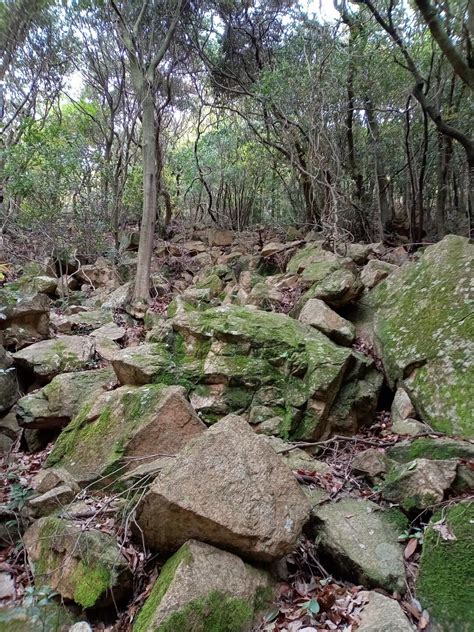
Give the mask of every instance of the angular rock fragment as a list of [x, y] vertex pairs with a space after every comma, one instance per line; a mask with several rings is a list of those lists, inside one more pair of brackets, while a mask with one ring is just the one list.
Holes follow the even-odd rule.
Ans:
[[160, 455], [174, 455], [192, 438], [202, 433], [206, 427], [199, 419], [185, 397], [185, 391], [181, 387], [156, 384], [140, 387], [126, 386], [104, 393], [85, 406], [70, 424], [63, 430], [47, 460], [47, 466], [62, 466], [80, 483], [89, 483], [100, 479], [102, 484], [107, 480], [114, 480], [121, 475]]
[[339, 344], [350, 346], [354, 340], [355, 334], [355, 330], [354, 325], [340, 316], [319, 299], [310, 299], [304, 306], [299, 316], [299, 321], [309, 325], [317, 329]]
[[16, 410], [17, 418], [22, 427], [44, 429], [65, 427], [79, 411], [87, 400], [100, 396], [108, 386], [113, 385], [115, 380], [115, 374], [111, 368], [59, 374], [48, 384], [42, 388], [27, 395], [19, 400]]
[[391, 274], [391, 273], [397, 269], [397, 266], [391, 263], [375, 259], [368, 262], [361, 271], [360, 278], [364, 286], [368, 289], [372, 289]]
[[149, 547], [165, 551], [175, 551], [189, 538], [195, 538], [254, 559], [271, 561], [289, 553], [296, 543], [309, 512], [308, 503], [291, 472], [268, 444], [254, 433], [249, 425], [237, 416], [229, 415], [187, 446], [178, 456], [173, 465], [161, 471], [137, 510], [137, 522]]
[[415, 628], [410, 622], [397, 601], [379, 593], [374, 591], [363, 591], [358, 594], [358, 598], [365, 602], [360, 617], [360, 623], [357, 629], [360, 632], [415, 632]]
[[87, 368], [88, 363], [92, 360], [95, 347], [94, 339], [86, 336], [69, 336], [61, 335], [54, 339], [38, 342], [11, 355], [16, 366], [31, 372], [35, 378], [44, 383], [49, 381], [57, 375], [64, 372], [73, 371]]
[[6, 411], [19, 399], [19, 391], [15, 367], [13, 365], [13, 361], [1, 344], [0, 345], [0, 414]]
[[382, 587], [389, 591], [405, 592], [405, 573], [403, 559], [403, 549], [398, 541], [398, 537], [408, 522], [397, 509], [382, 511], [378, 505], [370, 501], [345, 498], [338, 502], [317, 507], [312, 512], [316, 527], [316, 542], [319, 550], [325, 559], [331, 559], [331, 568], [335, 567], [340, 575], [353, 581], [373, 587]]
[[138, 615], [133, 626], [133, 632], [173, 632], [191, 630], [203, 632], [209, 630], [237, 632], [247, 630], [258, 612], [271, 600], [274, 587], [267, 573], [253, 568], [234, 555], [211, 546], [194, 540], [189, 540], [166, 562], [149, 596]]
[[19, 298], [16, 294], [9, 295], [4, 289], [0, 296], [0, 328], [3, 332], [3, 342], [6, 347], [20, 349], [25, 346], [49, 337], [49, 310], [50, 300], [45, 294], [38, 294]]
[[95, 529], [83, 530], [78, 524], [53, 517], [44, 517], [36, 521], [26, 532], [23, 539], [34, 574], [36, 585], [48, 585], [66, 599], [71, 599], [84, 608], [107, 605], [113, 601], [117, 601], [127, 594], [131, 585], [131, 574], [127, 561], [121, 553], [115, 538]]

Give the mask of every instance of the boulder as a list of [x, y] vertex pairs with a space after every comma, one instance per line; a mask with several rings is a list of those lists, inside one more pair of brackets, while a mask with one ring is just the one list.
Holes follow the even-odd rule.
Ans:
[[471, 410], [474, 397], [474, 321], [472, 317], [474, 263], [474, 246], [464, 237], [449, 235], [440, 242], [427, 248], [418, 261], [407, 263], [372, 290], [364, 300], [375, 310], [374, 326], [376, 346], [383, 360], [386, 373], [391, 385], [403, 384], [421, 420], [436, 430], [468, 438], [474, 436], [474, 417]]
[[49, 337], [49, 310], [50, 300], [45, 294], [38, 294], [31, 296], [24, 296], [20, 298], [15, 294], [1, 290], [0, 295], [0, 329], [3, 333], [3, 342], [6, 347], [13, 347], [19, 349], [25, 346]]
[[161, 472], [138, 507], [136, 521], [148, 547], [162, 551], [175, 551], [190, 538], [195, 538], [253, 559], [269, 561], [277, 559], [290, 552], [295, 545], [309, 513], [309, 505], [291, 472], [265, 440], [255, 434], [247, 423], [237, 416], [229, 415], [191, 443], [179, 453], [174, 464]]
[[28, 505], [35, 517], [40, 516], [46, 516], [61, 509], [73, 501], [77, 491], [68, 485], [64, 484], [56, 487], [42, 494], [29, 499]]
[[354, 472], [364, 475], [372, 479], [376, 479], [385, 474], [389, 466], [390, 461], [384, 452], [376, 448], [370, 448], [355, 455], [354, 459], [352, 461], [352, 468]]
[[56, 296], [63, 298], [67, 297], [75, 290], [79, 289], [79, 284], [78, 280], [73, 276], [68, 274], [64, 274], [57, 279]]
[[122, 253], [126, 251], [137, 251], [139, 246], [140, 236], [140, 232], [131, 230], [124, 230], [119, 233], [119, 251]]
[[350, 346], [355, 338], [355, 330], [354, 325], [340, 316], [322, 301], [318, 299], [310, 299], [305, 304], [299, 316], [299, 321], [309, 325], [317, 329], [339, 344]]
[[338, 254], [344, 257], [350, 258], [352, 260], [358, 265], [362, 265], [366, 263], [368, 259], [373, 253], [373, 244], [351, 243], [340, 243], [336, 249]]
[[[310, 440], [319, 434], [345, 374], [350, 358], [350, 351], [336, 345], [320, 332], [285, 315], [231, 305], [200, 311], [183, 311], [174, 318], [173, 326], [178, 335], [176, 339], [177, 348], [173, 356], [173, 362], [190, 376], [191, 383], [226, 384], [231, 389], [236, 387], [256, 393], [253, 402], [257, 406], [261, 389], [271, 394], [262, 404], [274, 408], [274, 416], [280, 416], [283, 420], [278, 432], [284, 439], [296, 432], [299, 437]], [[299, 427], [300, 409], [308, 403], [303, 427]], [[242, 410], [242, 399], [236, 398], [233, 411]]]
[[51, 632], [70, 632], [74, 619], [71, 612], [64, 606], [53, 601], [49, 592], [42, 589], [36, 589], [35, 592], [37, 599], [34, 604], [26, 607], [2, 607], [0, 610], [0, 630], [3, 632], [37, 632], [40, 630]]
[[111, 368], [106, 368], [89, 371], [66, 373], [58, 375], [48, 384], [42, 388], [27, 395], [19, 400], [16, 411], [18, 421], [22, 427], [44, 429], [61, 428], [67, 425], [80, 410], [86, 401], [100, 396], [106, 388], [115, 382], [115, 374]]
[[398, 541], [398, 537], [407, 524], [405, 517], [396, 509], [382, 511], [378, 505], [368, 500], [345, 498], [338, 502], [315, 507], [312, 512], [316, 529], [316, 544], [323, 559], [331, 559], [331, 569], [335, 568], [340, 575], [352, 581], [372, 587], [380, 587], [390, 591], [405, 592], [405, 574], [403, 558], [403, 548]]
[[185, 397], [185, 391], [180, 387], [157, 384], [140, 387], [126, 386], [102, 394], [84, 406], [72, 422], [63, 430], [46, 462], [47, 467], [62, 466], [81, 484], [89, 483], [100, 479], [103, 486], [105, 480], [112, 480], [159, 455], [173, 455], [186, 445], [190, 439], [199, 435], [205, 430], [205, 426], [196, 415]]
[[472, 579], [474, 575], [474, 540], [473, 535], [474, 513], [474, 504], [471, 500], [447, 506], [435, 513], [426, 529], [418, 576], [416, 583], [416, 594], [423, 607], [428, 609], [435, 630], [467, 631], [472, 629], [474, 620], [474, 603], [472, 597]]
[[402, 388], [397, 388], [391, 407], [391, 414], [392, 422], [396, 423], [400, 421], [404, 421], [408, 419], [416, 416], [416, 411], [406, 391]]
[[45, 294], [49, 296], [54, 297], [57, 287], [58, 282], [57, 278], [45, 275], [41, 275], [34, 277], [31, 281], [31, 288], [34, 293], [38, 293]]
[[356, 630], [359, 632], [415, 632], [415, 628], [410, 622], [397, 601], [375, 591], [361, 591], [358, 596], [365, 604], [360, 615], [360, 623]]
[[432, 460], [467, 459], [474, 459], [474, 443], [472, 442], [458, 440], [445, 437], [420, 437], [413, 440], [408, 440], [399, 442], [387, 449], [387, 455], [392, 459], [401, 463], [406, 463], [418, 458], [424, 458]]
[[99, 257], [94, 264], [86, 265], [81, 266], [76, 274], [76, 278], [83, 283], [91, 285], [94, 289], [101, 288], [105, 288], [109, 289], [114, 288], [118, 285], [118, 274], [113, 264], [103, 257]]
[[391, 273], [397, 269], [397, 266], [388, 262], [382, 261], [377, 259], [373, 259], [368, 262], [361, 271], [360, 276], [361, 281], [365, 288], [372, 289], [391, 274]]
[[85, 311], [67, 316], [60, 317], [60, 319], [55, 322], [56, 329], [59, 333], [68, 334], [72, 332], [89, 332], [100, 328], [107, 325], [113, 324], [112, 312], [104, 310], [98, 311]]
[[19, 399], [19, 391], [15, 367], [13, 365], [13, 361], [2, 345], [0, 343], [0, 414], [10, 409], [13, 404]]
[[143, 385], [158, 381], [169, 370], [171, 361], [170, 353], [165, 346], [159, 343], [148, 343], [133, 347], [129, 347], [117, 351], [112, 361], [112, 365], [118, 380], [123, 385], [127, 384], [134, 385]]
[[166, 562], [148, 597], [133, 624], [132, 632], [168, 632], [187, 631], [204, 632], [208, 630], [228, 630], [234, 632], [247, 630], [258, 612], [270, 602], [274, 590], [272, 582], [267, 574], [244, 563], [239, 557], [194, 540], [189, 540]]
[[2, 417], [0, 417], [0, 455], [4, 454], [9, 451], [18, 438], [21, 432], [21, 430], [16, 419], [15, 408]]
[[229, 230], [225, 229], [220, 229], [216, 228], [214, 229], [209, 229], [207, 233], [207, 241], [210, 246], [216, 246], [223, 247], [232, 245], [233, 239], [233, 232]]
[[53, 339], [41, 341], [34, 344], [11, 355], [16, 366], [29, 372], [40, 381], [47, 382], [60, 373], [85, 369], [93, 358], [95, 347], [95, 340], [87, 336], [72, 336], [60, 335]]
[[417, 459], [405, 464], [394, 464], [389, 470], [382, 491], [383, 498], [393, 503], [397, 503], [408, 512], [414, 510], [423, 510], [442, 501], [445, 493], [451, 486], [456, 476], [457, 464], [455, 460], [444, 460], [433, 461], [426, 459]]
[[23, 540], [37, 585], [48, 585], [65, 599], [71, 599], [84, 608], [91, 608], [97, 606], [104, 606], [119, 600], [128, 593], [131, 587], [131, 575], [128, 563], [120, 551], [116, 538], [94, 529], [83, 529], [75, 523], [52, 517], [45, 517], [38, 520], [25, 532]]
[[91, 336], [97, 339], [107, 339], [113, 341], [117, 341], [123, 339], [126, 333], [126, 328], [117, 325], [113, 322], [110, 322], [103, 325], [91, 332]]

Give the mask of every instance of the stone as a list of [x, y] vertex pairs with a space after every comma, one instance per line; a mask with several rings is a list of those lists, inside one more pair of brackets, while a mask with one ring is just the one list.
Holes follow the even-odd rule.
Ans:
[[119, 252], [132, 251], [137, 251], [139, 246], [140, 236], [140, 232], [132, 230], [124, 230], [119, 233]]
[[340, 316], [322, 301], [318, 299], [310, 299], [305, 304], [299, 316], [299, 321], [314, 327], [333, 340], [338, 344], [350, 346], [355, 338], [355, 329], [353, 324]]
[[118, 274], [113, 264], [103, 257], [99, 257], [94, 264], [82, 265], [77, 272], [76, 278], [82, 282], [91, 285], [94, 289], [101, 288], [114, 289], [118, 284]]
[[0, 610], [0, 630], [3, 632], [38, 632], [39, 630], [51, 632], [69, 632], [74, 619], [70, 611], [64, 606], [50, 599], [50, 595], [44, 592], [44, 590], [39, 590], [34, 604], [27, 607], [2, 607]]
[[68, 632], [93, 632], [93, 631], [90, 625], [86, 621], [82, 621], [76, 623], [69, 628]]
[[161, 472], [137, 509], [136, 521], [148, 547], [162, 551], [175, 551], [191, 537], [256, 560], [271, 561], [279, 558], [290, 552], [295, 545], [309, 513], [309, 506], [292, 473], [265, 440], [255, 434], [247, 423], [240, 417], [229, 415], [217, 423], [181, 451], [172, 465]]
[[327, 437], [331, 433], [347, 435], [356, 432], [361, 428], [372, 423], [374, 419], [380, 392], [383, 382], [383, 376], [376, 368], [373, 359], [353, 350], [351, 367], [345, 377], [344, 383], [337, 394], [334, 402], [326, 418], [325, 426], [321, 426], [321, 436]]
[[391, 407], [391, 414], [392, 422], [396, 423], [400, 421], [405, 421], [406, 419], [415, 417], [416, 413], [415, 409], [406, 391], [402, 388], [397, 388]]
[[361, 271], [360, 276], [361, 281], [365, 288], [369, 289], [373, 288], [386, 278], [399, 267], [396, 265], [376, 259], [371, 259], [364, 267]]
[[365, 475], [372, 479], [376, 479], [387, 472], [389, 460], [385, 453], [376, 448], [370, 448], [355, 455], [354, 459], [352, 461], [352, 468], [354, 472]]
[[207, 233], [207, 241], [210, 246], [218, 246], [223, 247], [232, 245], [233, 239], [233, 232], [229, 230], [225, 229], [219, 229], [209, 229]]
[[28, 504], [29, 508], [33, 511], [33, 516], [46, 516], [54, 512], [72, 502], [76, 494], [76, 492], [68, 485], [60, 485], [40, 495], [29, 499]]
[[104, 338], [113, 341], [118, 341], [123, 339], [126, 333], [126, 328], [117, 325], [113, 322], [111, 322], [103, 325], [91, 332], [91, 336], [97, 338]]
[[13, 365], [13, 361], [2, 345], [0, 343], [0, 413], [7, 412], [19, 398], [19, 390], [15, 367]]
[[131, 587], [131, 575], [128, 563], [120, 551], [116, 538], [94, 529], [83, 530], [77, 524], [54, 517], [43, 517], [33, 523], [25, 533], [23, 539], [35, 580], [36, 585], [48, 585], [65, 599], [73, 600], [85, 609], [114, 603], [128, 594]]
[[31, 282], [31, 288], [34, 293], [39, 293], [54, 297], [57, 287], [58, 282], [57, 278], [49, 276], [44, 275], [40, 275], [33, 278]]
[[474, 604], [472, 598], [472, 579], [474, 575], [474, 504], [471, 500], [447, 506], [435, 513], [425, 531], [424, 541], [416, 585], [416, 594], [423, 607], [427, 609], [435, 630], [471, 630], [474, 622]]
[[286, 267], [287, 272], [294, 273], [298, 273], [302, 274], [305, 270], [314, 269], [315, 274], [319, 268], [319, 272], [317, 278], [313, 276], [307, 279], [311, 281], [321, 280], [330, 272], [338, 268], [344, 260], [343, 258], [332, 252], [323, 249], [321, 242], [314, 242], [308, 244], [303, 248], [297, 251], [290, 259]]
[[72, 491], [79, 492], [79, 487], [72, 476], [71, 476], [67, 470], [58, 467], [58, 468], [41, 469], [33, 478], [31, 482], [31, 486], [39, 496], [40, 495], [45, 494], [57, 487], [67, 485]]
[[108, 309], [112, 310], [125, 308], [131, 297], [133, 287], [131, 281], [120, 286], [111, 292], [106, 292], [103, 296], [99, 303], [103, 309]]
[[265, 244], [262, 248], [260, 253], [262, 257], [270, 257], [286, 249], [286, 245], [280, 242], [272, 242]]
[[93, 357], [95, 346], [94, 339], [87, 336], [72, 336], [60, 335], [53, 339], [41, 341], [34, 344], [11, 355], [17, 368], [26, 370], [34, 375], [39, 381], [46, 382], [51, 380], [60, 373], [85, 369]]
[[421, 420], [435, 430], [467, 438], [474, 436], [474, 416], [472, 410], [474, 395], [474, 321], [472, 317], [472, 306], [474, 302], [474, 246], [464, 237], [449, 235], [437, 244], [427, 247], [418, 261], [405, 264], [369, 293], [364, 300], [375, 310], [374, 319], [375, 340], [378, 353], [382, 358], [390, 385], [404, 386]]
[[[273, 387], [274, 400], [264, 403], [274, 408], [274, 415], [283, 418], [278, 433], [283, 439], [297, 433], [298, 438], [310, 440], [318, 436], [337, 393], [350, 361], [350, 351], [336, 345], [320, 332], [291, 318], [287, 315], [231, 305], [201, 311], [183, 311], [173, 319], [173, 327], [178, 335], [176, 339], [178, 350], [173, 353], [173, 360], [188, 376], [191, 383], [225, 384], [231, 387], [238, 386], [256, 394], [261, 388]], [[309, 402], [302, 427], [298, 422], [302, 414], [299, 409]], [[242, 409], [242, 400], [237, 398], [231, 412]]]
[[358, 595], [358, 599], [362, 600], [365, 604], [360, 615], [360, 623], [356, 630], [359, 632], [415, 632], [416, 628], [411, 624], [397, 601], [375, 591], [361, 591]]
[[180, 548], [165, 564], [148, 597], [133, 624], [132, 632], [170, 632], [190, 630], [197, 632], [205, 632], [209, 630], [231, 630], [236, 632], [248, 630], [250, 625], [260, 611], [269, 604], [275, 591], [273, 583], [268, 574], [245, 563], [238, 557], [201, 542], [191, 539]]
[[21, 432], [21, 429], [18, 424], [16, 417], [15, 408], [2, 417], [0, 417], [0, 455], [9, 452], [13, 445], [17, 440]]
[[15, 595], [15, 583], [12, 577], [9, 573], [4, 572], [0, 572], [0, 601], [6, 599], [14, 599]]
[[408, 512], [415, 510], [423, 510], [442, 501], [446, 492], [452, 484], [456, 476], [457, 464], [456, 460], [442, 460], [434, 461], [420, 458], [405, 464], [394, 464], [389, 470], [382, 491], [383, 498], [393, 503], [397, 503]]
[[362, 294], [363, 286], [358, 275], [352, 270], [343, 268], [339, 268], [311, 287], [304, 297], [321, 299], [333, 308], [340, 308], [358, 300]]
[[134, 347], [130, 347], [119, 350], [115, 355], [112, 361], [112, 365], [115, 373], [120, 384], [142, 385], [151, 383], [157, 381], [162, 374], [168, 369], [170, 362], [170, 355], [164, 347], [158, 343], [147, 343]]
[[73, 291], [79, 289], [79, 282], [75, 277], [68, 274], [63, 274], [57, 279], [56, 294], [57, 297], [62, 298], [68, 297]]
[[157, 384], [140, 387], [126, 386], [104, 393], [85, 405], [71, 423], [63, 430], [46, 462], [47, 467], [58, 466], [65, 468], [81, 485], [100, 480], [102, 486], [106, 480], [113, 481], [119, 476], [154, 458], [158, 455], [175, 455], [190, 439], [203, 433], [206, 427], [199, 419], [185, 397], [185, 392], [182, 387]]
[[100, 337], [94, 335], [93, 331], [91, 335], [95, 340], [95, 348], [96, 354], [98, 358], [107, 362], [112, 362], [116, 357], [122, 348], [115, 342], [111, 339], [107, 337], [100, 336]]
[[87, 400], [96, 398], [115, 382], [115, 375], [112, 369], [108, 368], [79, 372], [63, 373], [54, 377], [52, 381], [44, 387], [29, 394], [19, 400], [16, 409], [17, 418], [21, 427], [42, 429], [61, 428], [66, 426], [79, 411]]
[[474, 443], [472, 442], [453, 439], [446, 437], [420, 437], [413, 440], [402, 441], [398, 442], [387, 450], [387, 455], [392, 459], [401, 463], [406, 463], [418, 458], [424, 458], [432, 460], [467, 459], [474, 459]]
[[103, 326], [113, 324], [112, 315], [110, 311], [103, 310], [97, 311], [86, 311], [62, 317], [55, 323], [58, 333], [68, 334], [72, 332], [89, 332], [93, 330], [97, 330]]
[[396, 509], [382, 511], [376, 503], [363, 499], [344, 498], [338, 502], [323, 505], [313, 509], [312, 515], [315, 522], [317, 547], [324, 563], [324, 559], [331, 559], [331, 569], [335, 569], [341, 576], [351, 581], [371, 587], [380, 587], [390, 591], [397, 591], [401, 593], [405, 592], [405, 575], [403, 557], [403, 548], [398, 541], [398, 537], [407, 523], [406, 518]]
[[400, 266], [407, 262], [409, 258], [408, 253], [405, 247], [401, 245], [397, 247], [388, 249], [384, 256], [384, 260], [397, 266]]
[[324, 462], [316, 459], [302, 449], [294, 447], [278, 437], [272, 436], [263, 436], [264, 440], [273, 448], [290, 470], [304, 470], [312, 472], [317, 472], [323, 474], [327, 474], [331, 472], [330, 466]]
[[351, 243], [347, 243], [343, 242], [345, 243], [338, 244], [336, 248], [337, 253], [344, 257], [350, 258], [352, 260], [358, 265], [364, 265], [367, 261], [370, 256], [373, 252], [373, 244]]
[[392, 424], [392, 432], [396, 434], [413, 436], [417, 435], [421, 433], [429, 433], [430, 431], [429, 427], [419, 421], [414, 419], [408, 418], [408, 419], [396, 421], [396, 422]]
[[19, 350], [25, 346], [49, 337], [49, 325], [50, 321], [49, 312], [50, 299], [45, 295], [41, 294], [19, 297], [15, 294], [10, 294], [3, 288], [0, 292], [0, 330], [3, 334], [3, 344], [7, 347], [13, 347]]

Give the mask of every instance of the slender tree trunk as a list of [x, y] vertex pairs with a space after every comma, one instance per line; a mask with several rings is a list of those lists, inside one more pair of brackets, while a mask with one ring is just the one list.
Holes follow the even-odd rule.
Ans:
[[134, 302], [146, 302], [149, 298], [151, 260], [156, 220], [156, 194], [157, 190], [156, 143], [154, 104], [152, 94], [148, 91], [142, 102], [142, 146], [143, 168], [143, 209], [138, 256], [134, 295]]
[[391, 213], [387, 191], [388, 184], [381, 157], [379, 137], [378, 123], [374, 112], [373, 105], [370, 99], [366, 97], [365, 104], [369, 137], [369, 143], [372, 147], [375, 171], [377, 198], [378, 215], [377, 219], [379, 238], [382, 238], [384, 229], [391, 219]]

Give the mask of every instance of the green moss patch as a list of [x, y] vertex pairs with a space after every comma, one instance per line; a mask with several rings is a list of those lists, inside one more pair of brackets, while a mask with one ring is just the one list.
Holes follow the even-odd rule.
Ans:
[[[428, 609], [431, 617], [445, 631], [460, 632], [474, 629], [474, 503], [467, 502], [455, 505], [435, 514], [426, 530], [418, 579], [416, 584], [417, 596], [424, 608]], [[456, 539], [444, 539], [441, 533], [434, 528], [439, 520], [446, 524]]]

